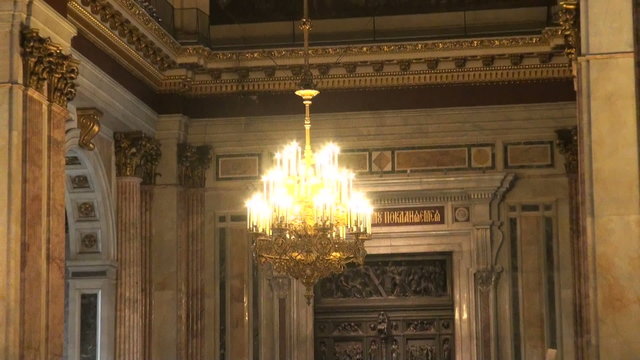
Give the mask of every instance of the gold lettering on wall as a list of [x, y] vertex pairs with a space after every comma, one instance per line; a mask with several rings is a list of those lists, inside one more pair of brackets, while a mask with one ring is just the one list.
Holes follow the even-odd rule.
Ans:
[[444, 206], [430, 206], [428, 207], [394, 208], [388, 209], [376, 209], [373, 214], [372, 221], [372, 226], [391, 226], [414, 225], [436, 225], [445, 224], [444, 210]]

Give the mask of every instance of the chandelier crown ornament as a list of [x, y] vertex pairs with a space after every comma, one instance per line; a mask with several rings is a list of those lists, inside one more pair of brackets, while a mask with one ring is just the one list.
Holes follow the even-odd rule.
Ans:
[[309, 66], [308, 35], [311, 25], [308, 15], [308, 4], [304, 1], [304, 17], [301, 24], [304, 35], [304, 53], [305, 67], [296, 94], [302, 98], [305, 109], [305, 142], [304, 151], [296, 141], [287, 145], [275, 155], [275, 166], [262, 177], [263, 191], [254, 195], [246, 202], [248, 229], [253, 236], [253, 246], [256, 259], [263, 263], [270, 263], [276, 272], [288, 275], [301, 281], [306, 287], [306, 297], [309, 305], [313, 296], [313, 287], [320, 279], [343, 271], [346, 264], [353, 262], [362, 264], [365, 254], [364, 241], [369, 239], [371, 234], [371, 217], [373, 210], [365, 195], [353, 189], [354, 173], [339, 166], [338, 160], [340, 148], [331, 142], [315, 153], [311, 149], [311, 125], [310, 108], [313, 98], [318, 95]]

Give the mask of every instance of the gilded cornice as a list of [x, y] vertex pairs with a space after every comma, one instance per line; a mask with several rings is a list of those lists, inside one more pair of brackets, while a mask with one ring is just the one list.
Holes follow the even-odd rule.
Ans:
[[[302, 48], [235, 51], [217, 51], [201, 46], [182, 46], [163, 29], [134, 0], [70, 0], [68, 4], [70, 18], [83, 34], [135, 75], [143, 79], [157, 92], [184, 94], [188, 96], [200, 96], [241, 92], [280, 92], [294, 89], [303, 61]], [[452, 84], [559, 80], [571, 77], [569, 63], [556, 55], [565, 44], [567, 30], [560, 27], [548, 27], [541, 34], [470, 39], [458, 39], [380, 44], [311, 47], [310, 51], [313, 70], [321, 89], [352, 89]]]
[[39, 35], [38, 29], [30, 28], [24, 28], [21, 35], [21, 44], [24, 67], [25, 84], [29, 87], [47, 96], [48, 101], [66, 108], [68, 101], [72, 101], [76, 94], [75, 81], [78, 76], [78, 62], [69, 55], [63, 53], [60, 46], [52, 42], [50, 38], [45, 38]]
[[[499, 38], [473, 39], [462, 39], [384, 44], [335, 46], [331, 47], [313, 47], [309, 49], [309, 53], [312, 58], [323, 57], [370, 55], [383, 55], [444, 51], [451, 51], [487, 49], [514, 48], [548, 46], [552, 44], [553, 39], [562, 36], [562, 29], [555, 27], [545, 29], [541, 35], [520, 36]], [[236, 61], [288, 59], [303, 59], [303, 50], [298, 48], [286, 49], [235, 51], [217, 51], [201, 46], [184, 46], [180, 52], [180, 56], [189, 57], [195, 56], [206, 61]]]

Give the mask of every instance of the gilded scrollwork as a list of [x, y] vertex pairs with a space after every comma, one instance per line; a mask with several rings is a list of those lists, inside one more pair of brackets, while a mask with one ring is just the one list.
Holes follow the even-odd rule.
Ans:
[[192, 188], [201, 188], [205, 186], [206, 182], [206, 172], [209, 168], [212, 160], [211, 147], [208, 145], [194, 146], [190, 144], [184, 143], [179, 145], [178, 150], [179, 180], [181, 185]]
[[45, 38], [40, 35], [38, 29], [26, 28], [22, 32], [21, 45], [24, 64], [25, 84], [29, 87], [37, 91], [42, 93], [46, 90], [46, 95], [49, 101], [63, 107], [75, 97], [76, 93], [74, 81], [78, 78], [78, 62], [73, 59], [71, 55], [64, 54], [61, 47], [53, 43], [50, 38]]
[[579, 51], [579, 4], [578, 0], [566, 0], [560, 2], [560, 9], [558, 13], [559, 22], [561, 26], [561, 32], [564, 38], [565, 46], [565, 54], [571, 61], [575, 61], [578, 55]]
[[158, 141], [140, 132], [130, 132], [126, 133], [114, 133], [116, 161], [116, 168], [117, 176], [124, 177], [134, 176], [142, 178], [144, 184], [155, 184], [155, 178], [158, 174], [155, 171], [161, 155], [160, 146]]
[[101, 125], [100, 124], [100, 120], [103, 114], [98, 109], [92, 108], [79, 108], [76, 110], [78, 127], [80, 130], [79, 146], [87, 150], [91, 151], [95, 149], [95, 145], [92, 141], [95, 136], [99, 133]]

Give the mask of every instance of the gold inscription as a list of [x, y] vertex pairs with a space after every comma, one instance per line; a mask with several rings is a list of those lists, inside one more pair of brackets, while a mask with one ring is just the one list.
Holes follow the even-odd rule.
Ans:
[[444, 224], [444, 206], [437, 206], [435, 207], [430, 207], [391, 209], [385, 209], [375, 210], [372, 219], [372, 226], [410, 225], [427, 225]]

